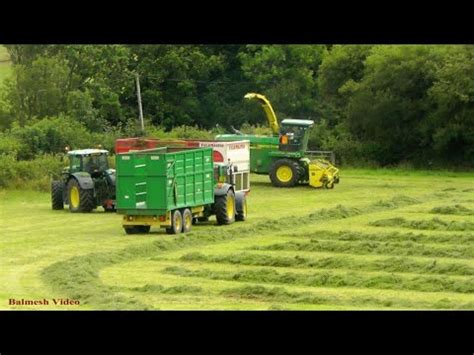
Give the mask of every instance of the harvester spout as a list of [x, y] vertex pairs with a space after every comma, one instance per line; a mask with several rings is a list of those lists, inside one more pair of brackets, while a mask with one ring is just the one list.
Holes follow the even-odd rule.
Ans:
[[262, 106], [266, 115], [268, 122], [273, 134], [275, 135], [279, 135], [280, 128], [279, 125], [278, 120], [269, 100], [263, 95], [256, 93], [247, 93], [244, 97], [244, 98], [249, 100], [254, 99], [258, 100]]

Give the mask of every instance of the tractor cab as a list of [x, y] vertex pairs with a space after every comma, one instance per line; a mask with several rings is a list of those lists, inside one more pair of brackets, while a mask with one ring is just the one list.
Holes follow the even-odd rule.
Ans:
[[80, 150], [69, 151], [68, 154], [70, 162], [69, 173], [83, 172], [87, 172], [92, 176], [97, 176], [109, 170], [108, 159], [108, 150], [92, 149], [84, 149]]
[[108, 162], [108, 151], [100, 149], [84, 149], [82, 150], [75, 150], [67, 152], [69, 159], [69, 167], [64, 168], [61, 180], [53, 180], [51, 186], [52, 208], [56, 210], [64, 209], [64, 204], [69, 205], [70, 212], [90, 212], [98, 206], [103, 206], [105, 211], [115, 211], [115, 170], [110, 168]]
[[307, 150], [310, 128], [314, 125], [314, 121], [310, 120], [290, 119], [284, 119], [281, 123], [280, 127], [279, 142], [279, 151], [285, 151], [292, 152], [301, 151], [303, 152]]

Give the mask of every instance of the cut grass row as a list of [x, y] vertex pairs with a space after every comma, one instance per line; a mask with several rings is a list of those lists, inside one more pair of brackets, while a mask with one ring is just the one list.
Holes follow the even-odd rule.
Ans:
[[368, 233], [364, 232], [343, 230], [335, 232], [334, 231], [316, 230], [317, 231], [308, 232], [303, 235], [299, 232], [281, 235], [283, 236], [293, 238], [304, 238], [322, 240], [355, 241], [393, 242], [411, 242], [420, 243], [451, 244], [460, 245], [474, 242], [474, 234], [469, 233], [456, 233], [424, 234], [420, 233], [416, 234], [412, 232], [405, 233], [396, 231], [380, 233]]
[[[274, 267], [287, 267], [321, 269], [339, 269], [392, 272], [405, 273], [430, 274], [474, 276], [474, 267], [461, 262], [446, 262], [435, 259], [429, 260], [418, 260], [413, 258], [403, 257], [382, 257], [369, 259], [356, 257], [349, 255], [343, 255], [319, 257], [304, 257], [297, 255], [291, 257], [270, 255], [263, 253], [254, 253], [246, 252], [223, 255], [207, 255], [197, 252], [184, 254], [180, 259], [182, 261], [200, 261], [208, 263], [223, 263], [235, 265], [269, 266]], [[152, 258], [152, 260], [160, 260], [157, 258]]]
[[375, 221], [370, 223], [371, 226], [380, 227], [388, 227], [407, 228], [421, 230], [432, 230], [455, 231], [474, 231], [474, 223], [469, 221], [445, 221], [440, 219], [436, 217], [429, 220], [407, 220], [403, 217], [393, 217], [395, 218], [383, 219]]
[[319, 252], [329, 252], [355, 254], [371, 254], [395, 256], [421, 256], [443, 258], [471, 259], [474, 255], [474, 246], [466, 247], [462, 245], [444, 245], [408, 242], [391, 242], [369, 241], [348, 241], [326, 240], [310, 239], [309, 241], [301, 242], [293, 241], [262, 246], [256, 245], [250, 248], [252, 250], [268, 250], [275, 251], [279, 250], [294, 251]]
[[351, 287], [376, 289], [409, 290], [423, 292], [449, 292], [470, 293], [474, 293], [474, 278], [470, 277], [456, 278], [445, 276], [435, 276], [391, 274], [387, 273], [372, 274], [356, 272], [334, 272], [334, 270], [320, 270], [308, 272], [283, 272], [270, 268], [263, 268], [232, 271], [226, 271], [202, 268], [195, 270], [178, 266], [170, 266], [161, 271], [173, 275], [188, 277], [196, 277], [220, 280], [226, 280], [230, 281], [234, 280], [258, 283], [266, 283], [310, 286], [313, 287]]
[[[267, 279], [262, 282], [247, 281], [242, 278], [228, 279], [229, 269], [219, 266], [213, 271], [213, 278], [206, 275], [173, 275], [174, 271], [183, 272], [175, 269], [171, 261], [147, 263], [140, 261], [134, 261], [121, 266], [109, 268], [103, 273], [102, 277], [106, 284], [121, 285], [120, 291], [131, 297], [136, 297], [146, 302], [160, 307], [162, 303], [173, 302], [180, 304], [184, 302], [194, 302], [193, 308], [206, 308], [211, 299], [218, 304], [227, 304], [221, 297], [227, 297], [232, 304], [253, 304], [256, 308], [267, 307], [274, 303], [294, 305], [290, 308], [306, 308], [310, 305], [320, 308], [394, 308], [398, 309], [413, 308], [443, 308], [466, 309], [472, 308], [473, 297], [467, 293], [456, 293], [447, 291], [433, 292], [428, 291], [422, 292], [403, 289], [385, 289], [332, 286], [308, 286], [295, 283], [273, 283], [271, 279]], [[266, 297], [253, 288], [263, 286], [268, 290], [278, 289], [283, 292], [287, 293], [291, 296], [285, 299]], [[126, 284], [122, 283], [124, 270], [135, 270], [133, 279], [127, 278]], [[192, 269], [198, 272], [203, 269], [203, 265], [195, 264]], [[186, 293], [179, 293], [190, 285], [195, 288]], [[164, 268], [172, 271], [171, 273], [162, 272]], [[221, 277], [220, 272], [224, 272], [225, 277]], [[308, 274], [306, 271], [300, 274]], [[257, 306], [260, 301], [261, 305]]]

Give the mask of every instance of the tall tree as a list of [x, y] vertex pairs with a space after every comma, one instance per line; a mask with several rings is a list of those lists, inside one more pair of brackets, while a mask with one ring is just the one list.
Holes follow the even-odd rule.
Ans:
[[239, 56], [241, 60], [243, 73], [249, 80], [255, 83], [255, 91], [265, 94], [274, 104], [274, 109], [283, 116], [291, 116], [295, 118], [320, 118], [320, 104], [317, 85], [317, 75], [325, 47], [320, 45], [249, 45]]

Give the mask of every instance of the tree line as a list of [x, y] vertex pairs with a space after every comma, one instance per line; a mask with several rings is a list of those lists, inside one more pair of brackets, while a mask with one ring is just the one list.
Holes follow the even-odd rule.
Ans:
[[312, 119], [317, 123], [311, 134], [310, 147], [336, 151], [343, 163], [369, 163], [379, 165], [450, 166], [472, 167], [474, 159], [474, 46], [470, 45], [7, 45], [13, 65], [12, 76], [5, 81], [0, 100], [0, 128], [4, 137], [27, 135], [26, 131], [46, 120], [61, 118], [89, 132], [106, 132], [112, 129], [130, 133], [137, 125], [138, 110], [135, 81], [137, 74], [140, 79], [144, 116], [148, 127], [155, 126], [166, 131], [179, 126], [194, 126], [203, 130], [235, 128], [266, 124], [262, 109], [254, 103], [245, 102], [242, 97], [248, 92], [260, 92], [270, 99], [279, 118], [299, 118]]

